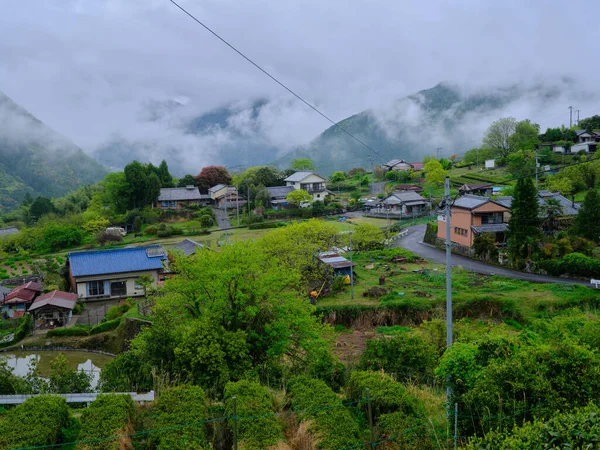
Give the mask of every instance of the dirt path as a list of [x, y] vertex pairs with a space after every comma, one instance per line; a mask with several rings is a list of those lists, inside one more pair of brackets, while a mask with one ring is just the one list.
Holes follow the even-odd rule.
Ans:
[[334, 352], [339, 359], [344, 363], [358, 363], [360, 357], [365, 350], [367, 340], [374, 338], [376, 333], [373, 331], [365, 331], [356, 330], [346, 333], [342, 333], [336, 338]]

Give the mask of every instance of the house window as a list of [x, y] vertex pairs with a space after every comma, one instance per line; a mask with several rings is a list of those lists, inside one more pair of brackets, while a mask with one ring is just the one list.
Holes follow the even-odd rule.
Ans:
[[91, 296], [98, 296], [105, 295], [104, 286], [104, 281], [92, 281], [88, 282], [88, 295]]
[[454, 227], [454, 232], [456, 235], [463, 236], [467, 236], [468, 231], [465, 229], [458, 227]]
[[317, 194], [317, 198], [320, 198], [320, 194]]
[[175, 201], [162, 201], [161, 204], [163, 208], [176, 208], [177, 204], [177, 202]]

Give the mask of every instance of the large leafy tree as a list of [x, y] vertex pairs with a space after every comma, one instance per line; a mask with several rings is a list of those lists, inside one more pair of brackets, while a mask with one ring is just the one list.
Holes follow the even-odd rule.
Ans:
[[598, 243], [600, 240], [600, 196], [595, 189], [590, 189], [586, 195], [576, 218], [576, 231], [579, 235]]
[[315, 166], [313, 161], [309, 158], [299, 158], [292, 160], [291, 167], [291, 169], [298, 171], [313, 171], [315, 170]]
[[185, 176], [180, 179], [179, 180], [177, 186], [180, 187], [192, 186], [196, 184], [196, 180], [194, 176], [190, 174], [186, 174]]
[[161, 183], [161, 187], [166, 188], [174, 187], [173, 179], [169, 171], [168, 166], [166, 160], [163, 159], [158, 167], [157, 174]]
[[136, 160], [124, 167], [125, 180], [127, 184], [128, 192], [128, 208], [133, 209], [151, 205], [158, 197], [160, 192], [161, 184], [159, 177], [157, 174], [157, 168], [151, 164], [144, 165]]
[[299, 206], [303, 202], [311, 201], [312, 197], [309, 193], [301, 189], [297, 189], [287, 194], [286, 199], [290, 205], [295, 206]]
[[563, 209], [561, 203], [557, 199], [553, 198], [547, 198], [541, 208], [543, 215], [543, 225], [545, 229], [551, 232], [555, 231], [558, 227], [558, 219], [563, 215]]
[[580, 129], [584, 129], [590, 131], [600, 129], [600, 115], [594, 115], [594, 116], [583, 119], [578, 122], [578, 126]]
[[423, 169], [425, 173], [425, 178], [427, 183], [432, 184], [436, 184], [438, 185], [443, 183], [447, 174], [443, 167], [441, 163], [435, 159], [430, 159], [425, 165]]
[[518, 259], [530, 257], [537, 245], [540, 237], [541, 228], [540, 230], [541, 221], [539, 211], [538, 195], [533, 180], [529, 177], [518, 179], [514, 192], [511, 208], [511, 215], [508, 226], [508, 238], [509, 250], [513, 257]]
[[201, 190], [207, 190], [214, 186], [220, 184], [229, 185], [233, 179], [225, 167], [221, 166], [208, 166], [203, 168], [199, 174], [195, 177], [196, 183], [195, 183]]
[[534, 150], [540, 142], [539, 135], [540, 126], [531, 122], [528, 118], [517, 123], [514, 133], [509, 136], [509, 146], [512, 151], [525, 150]]
[[38, 219], [44, 215], [49, 214], [55, 212], [55, 208], [50, 199], [43, 197], [37, 197], [30, 207], [29, 212], [31, 217]]
[[483, 139], [483, 146], [498, 151], [501, 156], [506, 157], [513, 149], [509, 140], [510, 136], [516, 131], [518, 123], [515, 118], [510, 117], [502, 118], [492, 123], [486, 132]]

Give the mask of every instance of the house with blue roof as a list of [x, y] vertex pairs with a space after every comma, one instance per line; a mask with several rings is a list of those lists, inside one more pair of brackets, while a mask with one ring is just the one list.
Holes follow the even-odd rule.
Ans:
[[145, 246], [91, 251], [72, 252], [68, 254], [69, 277], [72, 289], [83, 301], [101, 300], [143, 296], [144, 288], [136, 282], [141, 276], [150, 275], [155, 285], [159, 285], [163, 280], [168, 257], [160, 245]]

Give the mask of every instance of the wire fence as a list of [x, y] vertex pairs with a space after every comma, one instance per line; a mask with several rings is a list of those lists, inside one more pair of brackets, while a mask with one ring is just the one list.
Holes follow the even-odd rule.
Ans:
[[[372, 401], [367, 391], [367, 396], [358, 401], [342, 402], [336, 405], [325, 405], [302, 410], [294, 409], [271, 413], [241, 416], [235, 414], [209, 418], [204, 420], [165, 427], [145, 429], [131, 433], [112, 435], [90, 439], [44, 445], [16, 448], [12, 450], [28, 450], [45, 449], [80, 446], [125, 439], [133, 439], [150, 436], [156, 434], [188, 429], [221, 422], [232, 421], [232, 428], [237, 431], [237, 426], [240, 422], [279, 417], [308, 414], [316, 412], [345, 408], [356, 408], [365, 413], [371, 433], [371, 439], [358, 444], [331, 450], [349, 450], [363, 448], [376, 449], [387, 443], [392, 443], [419, 431], [418, 439], [423, 437], [422, 429], [433, 428], [429, 433], [437, 442], [438, 448], [458, 448], [459, 444], [464, 444], [474, 435], [466, 436], [458, 433], [460, 421], [477, 419], [488, 424], [488, 429], [482, 432], [485, 434], [490, 431], [506, 431], [509, 425], [513, 426], [517, 424], [517, 417], [522, 417], [524, 422], [528, 415], [531, 419], [541, 412], [538, 404], [535, 408], [525, 408], [505, 414], [502, 410], [502, 399], [498, 405], [499, 414], [468, 414], [460, 412], [456, 402], [453, 409], [442, 415], [421, 416], [422, 422], [394, 434], [378, 436], [375, 432], [376, 424], [371, 413]], [[446, 425], [447, 430], [446, 435], [442, 437], [445, 444], [440, 443], [440, 439], [435, 430], [434, 421]], [[233, 441], [233, 449], [237, 448], [238, 436], [234, 430]]]

